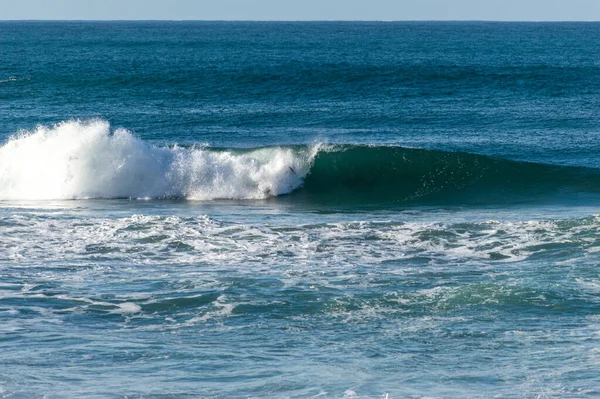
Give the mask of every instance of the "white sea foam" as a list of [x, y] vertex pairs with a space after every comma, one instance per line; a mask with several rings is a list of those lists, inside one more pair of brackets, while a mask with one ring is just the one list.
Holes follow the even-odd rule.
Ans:
[[141, 312], [141, 307], [138, 305], [130, 302], [126, 302], [124, 303], [118, 304], [118, 309], [117, 309], [112, 313], [128, 314]]
[[[559, 250], [573, 251], [572, 260], [596, 256], [598, 220], [589, 218], [572, 221], [539, 221], [457, 224], [414, 222], [392, 222], [386, 223], [354, 222], [272, 226], [225, 222], [205, 216], [193, 217], [146, 215], [111, 218], [102, 217], [68, 218], [50, 212], [35, 218], [26, 218], [18, 214], [0, 218], [0, 259], [22, 262], [37, 261], [61, 261], [65, 258], [84, 261], [101, 258], [124, 260], [126, 264], [163, 265], [167, 259], [170, 264], [198, 264], [246, 268], [251, 264], [279, 266], [290, 261], [289, 278], [307, 280], [314, 271], [326, 264], [327, 270], [338, 268], [350, 274], [356, 264], [381, 264], [392, 274], [407, 274], [409, 260], [419, 260], [414, 266], [421, 271], [425, 260], [428, 265], [468, 263], [489, 267], [490, 263], [522, 261], [533, 255], [541, 256]], [[400, 263], [404, 264], [403, 268], [394, 267]]]
[[40, 127], [30, 132], [23, 132], [12, 138], [0, 148], [0, 200], [80, 199], [87, 198], [151, 198], [174, 197], [200, 200], [221, 199], [259, 199], [288, 193], [300, 186], [309, 169], [317, 148], [313, 148], [302, 153], [288, 148], [265, 148], [247, 152], [213, 151], [203, 148], [161, 148], [148, 144], [122, 128], [111, 131], [109, 122], [99, 120], [90, 122], [70, 121], [50, 127]]
[[187, 325], [193, 325], [199, 322], [205, 322], [211, 319], [216, 318], [220, 318], [229, 317], [233, 312], [237, 304], [226, 303], [225, 301], [226, 299], [224, 295], [220, 295], [217, 299], [213, 304], [214, 308], [201, 315], [195, 317], [186, 322]]

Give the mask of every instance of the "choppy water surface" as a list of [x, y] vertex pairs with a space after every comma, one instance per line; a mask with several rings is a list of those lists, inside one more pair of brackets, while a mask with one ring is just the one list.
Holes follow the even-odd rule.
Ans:
[[0, 23], [0, 394], [2, 398], [256, 398], [600, 397], [600, 171], [597, 167], [600, 93], [596, 24], [362, 23], [20, 23]]

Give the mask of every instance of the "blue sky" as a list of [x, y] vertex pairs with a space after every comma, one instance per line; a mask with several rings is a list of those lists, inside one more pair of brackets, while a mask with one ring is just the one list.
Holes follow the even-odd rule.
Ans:
[[235, 20], [511, 20], [544, 21], [600, 20], [600, 0], [297, 0], [293, 1], [285, 0], [0, 0], [0, 19], [158, 19]]

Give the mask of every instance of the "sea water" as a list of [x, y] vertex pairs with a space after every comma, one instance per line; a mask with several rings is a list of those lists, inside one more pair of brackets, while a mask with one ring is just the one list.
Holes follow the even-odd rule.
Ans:
[[435, 397], [510, 398], [599, 397], [600, 389], [600, 24], [590, 23], [434, 23], [63, 22], [1, 22], [0, 27], [0, 398], [414, 398]]

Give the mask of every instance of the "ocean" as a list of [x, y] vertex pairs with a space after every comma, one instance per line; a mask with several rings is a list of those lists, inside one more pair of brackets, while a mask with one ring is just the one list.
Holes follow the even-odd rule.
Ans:
[[0, 22], [0, 398], [586, 398], [600, 396], [600, 23], [362, 22], [42, 22]]

